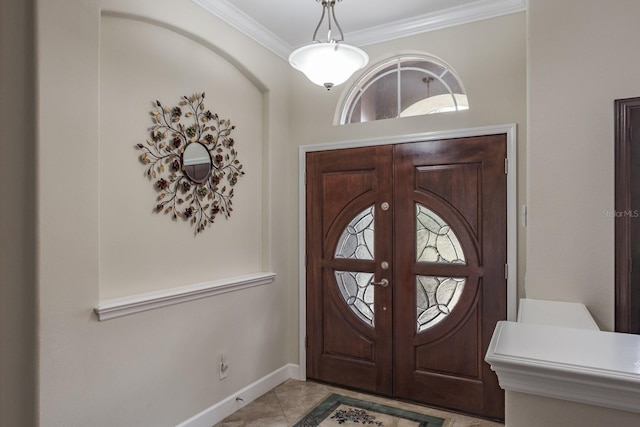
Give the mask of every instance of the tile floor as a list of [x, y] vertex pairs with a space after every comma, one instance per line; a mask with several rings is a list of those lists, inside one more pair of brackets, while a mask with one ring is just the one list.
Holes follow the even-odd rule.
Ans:
[[443, 427], [500, 427], [504, 424], [484, 420], [418, 405], [395, 401], [376, 396], [364, 394], [310, 381], [304, 382], [290, 379], [225, 419], [214, 427], [288, 427], [292, 426], [307, 413], [331, 393], [335, 393], [398, 407], [404, 409], [435, 416], [446, 419]]

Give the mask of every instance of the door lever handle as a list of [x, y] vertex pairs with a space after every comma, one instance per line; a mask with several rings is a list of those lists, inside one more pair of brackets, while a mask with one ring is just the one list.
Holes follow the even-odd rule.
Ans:
[[389, 284], [388, 280], [384, 278], [380, 280], [382, 281], [376, 282], [374, 281], [370, 282], [374, 285], [383, 287], [387, 287]]

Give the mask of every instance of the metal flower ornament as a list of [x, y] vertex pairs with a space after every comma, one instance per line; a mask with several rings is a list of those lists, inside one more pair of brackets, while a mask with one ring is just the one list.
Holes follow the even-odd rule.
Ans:
[[223, 119], [204, 107], [205, 92], [183, 97], [177, 106], [165, 107], [157, 100], [151, 113], [153, 125], [150, 129], [150, 137], [145, 144], [139, 143], [135, 145], [137, 149], [143, 151], [139, 158], [142, 163], [146, 165], [145, 174], [152, 182], [158, 193], [154, 212], [169, 214], [175, 220], [181, 218], [195, 227], [195, 234], [199, 233], [212, 224], [218, 215], [228, 218], [233, 210], [232, 203], [234, 189], [239, 177], [244, 175], [231, 133], [235, 128], [228, 119]]

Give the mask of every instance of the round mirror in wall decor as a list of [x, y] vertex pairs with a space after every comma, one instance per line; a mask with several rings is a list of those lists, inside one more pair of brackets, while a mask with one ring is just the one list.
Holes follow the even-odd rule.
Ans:
[[202, 183], [210, 176], [212, 169], [212, 161], [211, 156], [206, 148], [202, 143], [196, 142], [192, 142], [186, 146], [182, 155], [182, 161], [184, 174], [195, 183]]
[[135, 147], [143, 152], [138, 157], [145, 166], [145, 174], [152, 182], [155, 189], [158, 193], [154, 210], [158, 213], [170, 214], [172, 219], [183, 219], [195, 227], [196, 235], [212, 224], [218, 215], [228, 218], [233, 210], [232, 201], [235, 186], [239, 178], [245, 174], [231, 133], [235, 128], [228, 119], [223, 119], [205, 108], [205, 92], [187, 96], [183, 96], [177, 105], [172, 107], [165, 106], [159, 101], [155, 101], [154, 108], [151, 112], [153, 126], [149, 129], [150, 135], [145, 144], [137, 143]]

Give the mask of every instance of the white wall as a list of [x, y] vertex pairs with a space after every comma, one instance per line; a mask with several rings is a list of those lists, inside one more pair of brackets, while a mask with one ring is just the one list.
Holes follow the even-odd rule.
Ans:
[[614, 209], [614, 99], [640, 96], [640, 58], [635, 53], [640, 43], [640, 33], [637, 29], [637, 18], [640, 14], [640, 3], [633, 0], [606, 2], [595, 0], [537, 0], [529, 2], [528, 22], [529, 42], [528, 67], [529, 117], [528, 187], [529, 209], [526, 292], [528, 298], [570, 301], [585, 303], [603, 330], [612, 330], [614, 325], [614, 220], [603, 213]]
[[35, 122], [34, 61], [35, 55], [33, 14], [34, 8], [32, 1], [0, 1], [0, 274], [0, 426], [29, 426], [35, 423], [36, 376], [35, 365], [36, 350], [35, 345], [35, 217], [36, 202], [34, 194], [35, 168]]
[[[182, 422], [256, 380], [292, 361], [286, 348], [289, 323], [287, 287], [296, 274], [287, 256], [293, 248], [287, 247], [292, 214], [271, 203], [270, 196], [290, 175], [286, 169], [269, 167], [288, 148], [289, 65], [187, 0], [65, 0], [37, 3], [38, 78], [37, 191], [38, 209], [38, 263], [39, 422], [41, 426], [169, 426]], [[206, 89], [208, 107], [237, 124], [236, 144], [249, 175], [241, 178], [236, 189], [236, 210], [229, 221], [221, 219], [195, 238], [191, 227], [152, 212], [154, 192], [137, 159], [138, 152], [132, 147], [150, 126], [150, 101], [157, 97], [170, 104], [178, 96]], [[257, 268], [276, 272], [278, 278], [272, 284], [99, 323], [92, 310], [101, 298], [181, 285], [222, 276], [254, 272]], [[228, 378], [219, 382], [217, 370], [218, 355], [226, 351], [231, 365]], [[150, 64], [167, 66], [145, 80]], [[238, 251], [246, 251], [246, 265], [237, 262]], [[141, 55], [122, 65], [116, 62], [131, 54]], [[215, 252], [224, 250], [226, 244], [231, 252], [215, 258]], [[130, 44], [124, 44], [119, 35], [130, 35]], [[230, 229], [240, 238], [231, 244]], [[223, 72], [229, 79], [215, 81]], [[177, 45], [185, 51], [171, 52]], [[174, 262], [176, 270], [165, 267]]]

